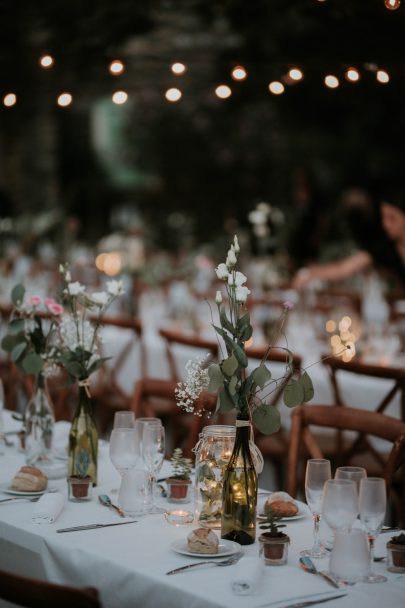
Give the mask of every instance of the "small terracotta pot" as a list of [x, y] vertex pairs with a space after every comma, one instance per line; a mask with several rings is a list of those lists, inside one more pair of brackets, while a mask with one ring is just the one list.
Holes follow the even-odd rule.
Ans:
[[69, 494], [69, 500], [86, 500], [91, 498], [92, 480], [91, 476], [87, 476], [83, 478], [76, 476], [68, 476]]
[[266, 533], [262, 533], [259, 538], [260, 549], [260, 553], [263, 557], [266, 565], [282, 565], [287, 563], [288, 553], [288, 546], [290, 542], [288, 535], [281, 533], [277, 536], [272, 535], [268, 532]]
[[388, 566], [388, 570], [395, 572], [405, 572], [405, 545], [398, 544], [391, 542], [387, 542]]
[[168, 498], [169, 502], [189, 502], [188, 493], [189, 493], [189, 489], [192, 483], [190, 479], [167, 478], [166, 481], [169, 490], [169, 494]]

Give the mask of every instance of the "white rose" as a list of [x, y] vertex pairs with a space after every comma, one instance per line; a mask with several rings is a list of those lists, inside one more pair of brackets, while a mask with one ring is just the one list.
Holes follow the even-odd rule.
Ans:
[[216, 295], [215, 300], [217, 304], [221, 304], [223, 300], [222, 297], [221, 291], [218, 290], [216, 293]]
[[123, 292], [123, 286], [122, 281], [112, 280], [107, 282], [107, 292], [112, 296], [117, 296], [122, 294]]
[[241, 286], [247, 281], [247, 277], [242, 273], [238, 271], [235, 272], [230, 274], [228, 278], [228, 283], [230, 286], [234, 285], [237, 287]]
[[238, 238], [236, 234], [234, 237], [234, 242], [233, 247], [234, 245], [234, 251], [237, 253], [241, 252], [240, 251], [240, 245], [239, 247]]
[[95, 292], [91, 294], [91, 299], [96, 305], [101, 307], [106, 305], [108, 301], [108, 294], [105, 292]]
[[85, 287], [80, 284], [80, 283], [76, 281], [77, 282], [69, 283], [67, 286], [67, 290], [70, 296], [76, 296], [85, 291]]
[[237, 260], [235, 252], [231, 249], [228, 252], [226, 262], [226, 266], [229, 268], [235, 266], [237, 262]]
[[237, 286], [235, 290], [235, 295], [237, 302], [241, 303], [245, 303], [247, 298], [247, 297], [251, 292], [247, 287], [243, 286]]
[[219, 279], [227, 279], [229, 274], [229, 272], [226, 264], [222, 263], [215, 269], [215, 271], [218, 278]]

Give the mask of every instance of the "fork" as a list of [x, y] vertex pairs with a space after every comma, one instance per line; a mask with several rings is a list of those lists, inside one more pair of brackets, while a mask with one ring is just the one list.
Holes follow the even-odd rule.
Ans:
[[222, 567], [223, 566], [229, 566], [237, 563], [242, 556], [242, 553], [233, 556], [225, 560], [218, 561], [216, 560], [208, 560], [197, 562], [180, 567], [170, 571], [165, 574], [167, 575], [171, 575], [179, 573], [198, 566], [205, 565], [213, 565]]
[[0, 504], [12, 501], [19, 500], [25, 500], [31, 502], [35, 502], [39, 500], [40, 496], [32, 497], [31, 498], [29, 497], [19, 496], [17, 497], [8, 498], [4, 499], [0, 499]]

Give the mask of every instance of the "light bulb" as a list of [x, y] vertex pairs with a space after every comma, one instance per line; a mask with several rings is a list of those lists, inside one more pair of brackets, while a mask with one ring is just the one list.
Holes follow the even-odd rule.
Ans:
[[180, 89], [176, 88], [170, 88], [165, 92], [165, 96], [168, 101], [174, 103], [172, 102], [176, 102], [180, 100], [182, 96], [182, 93]]
[[215, 90], [215, 94], [221, 99], [226, 99], [230, 97], [232, 93], [232, 91], [229, 86], [225, 85], [219, 85]]
[[289, 70], [288, 74], [291, 79], [295, 81], [299, 81], [302, 80], [303, 76], [303, 71], [298, 68], [293, 68]]
[[3, 101], [4, 106], [9, 107], [11, 107], [15, 105], [17, 101], [17, 98], [15, 94], [13, 93], [9, 93], [4, 96]]
[[186, 67], [183, 63], [179, 62], [177, 62], [172, 64], [171, 69], [172, 72], [177, 75], [181, 75], [185, 73], [186, 71]]
[[246, 79], [247, 75], [247, 73], [244, 67], [242, 66], [237, 66], [231, 71], [231, 76], [234, 80], [239, 81]]
[[117, 105], [121, 105], [125, 103], [128, 99], [128, 94], [124, 91], [120, 90], [113, 93], [112, 98], [113, 103]]
[[386, 84], [390, 81], [390, 77], [388, 73], [384, 70], [378, 70], [376, 74], [376, 77], [377, 81], [383, 84]]
[[109, 68], [110, 73], [114, 75], [118, 75], [123, 73], [125, 69], [125, 67], [122, 61], [118, 60], [115, 60], [110, 63]]
[[401, 0], [384, 0], [385, 7], [390, 10], [395, 10], [399, 8], [401, 3]]
[[268, 86], [270, 92], [275, 95], [279, 95], [283, 93], [285, 89], [284, 85], [281, 82], [277, 81], [272, 81]]
[[338, 87], [339, 86], [339, 82], [338, 78], [332, 75], [327, 75], [324, 80], [325, 85], [329, 88], [334, 89]]
[[345, 75], [346, 79], [351, 82], [356, 82], [360, 79], [360, 75], [357, 69], [352, 67], [346, 70]]
[[46, 55], [42, 55], [39, 60], [40, 65], [45, 69], [48, 69], [53, 66], [54, 62], [54, 58], [50, 55], [48, 54], [44, 54]]
[[72, 95], [69, 93], [65, 92], [65, 93], [60, 94], [57, 99], [57, 104], [62, 107], [66, 107], [70, 105], [72, 103], [73, 99]]

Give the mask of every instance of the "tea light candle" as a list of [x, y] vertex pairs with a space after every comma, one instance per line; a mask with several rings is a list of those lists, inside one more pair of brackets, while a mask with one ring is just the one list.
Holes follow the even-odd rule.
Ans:
[[164, 516], [167, 522], [173, 525], [178, 526], [186, 525], [192, 523], [194, 519], [194, 514], [190, 511], [178, 509], [174, 510], [170, 510], [165, 512]]

